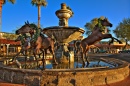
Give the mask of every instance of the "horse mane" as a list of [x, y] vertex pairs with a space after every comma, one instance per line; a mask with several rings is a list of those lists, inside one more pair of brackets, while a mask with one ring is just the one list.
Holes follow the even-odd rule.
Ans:
[[34, 30], [38, 29], [38, 26], [36, 24], [32, 23], [30, 24], [29, 24]]
[[101, 22], [104, 21], [102, 19], [98, 18], [98, 22], [95, 26], [94, 29], [95, 31], [98, 27], [100, 31], [100, 32], [104, 32], [105, 28], [105, 26], [103, 26]]

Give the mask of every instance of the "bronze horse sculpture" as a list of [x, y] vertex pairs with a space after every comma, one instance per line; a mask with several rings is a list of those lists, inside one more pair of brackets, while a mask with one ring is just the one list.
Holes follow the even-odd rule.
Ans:
[[53, 39], [48, 37], [46, 37], [42, 34], [41, 33], [39, 28], [34, 24], [32, 22], [30, 25], [28, 21], [26, 24], [25, 22], [25, 26], [24, 24], [20, 29], [16, 30], [16, 34], [19, 35], [17, 34], [22, 34], [29, 33], [31, 36], [31, 40], [30, 44], [31, 42], [31, 47], [33, 50], [34, 55], [38, 54], [41, 50], [43, 54], [43, 60], [42, 58], [43, 64], [43, 70], [45, 65], [45, 60], [44, 53], [45, 55], [48, 48], [53, 56], [53, 60], [54, 64], [58, 64], [55, 57], [54, 49], [54, 45], [55, 43]]
[[110, 43], [109, 44], [113, 43], [114, 39], [118, 41], [119, 43], [123, 43], [117, 39], [111, 36], [113, 35], [109, 34], [106, 33], [104, 35], [102, 32], [104, 31], [102, 30], [106, 28], [103, 28], [107, 26], [112, 27], [112, 24], [106, 19], [108, 18], [101, 19], [100, 17], [98, 20], [97, 26], [96, 24], [91, 34], [86, 38], [85, 38], [79, 42], [76, 42], [74, 43], [76, 51], [77, 54], [80, 50], [81, 54], [81, 57], [83, 62], [83, 66], [85, 66], [85, 58], [87, 62], [87, 67], [89, 65], [88, 56], [87, 55], [87, 51], [88, 51], [90, 46], [98, 42], [103, 39], [111, 38], [112, 39]]

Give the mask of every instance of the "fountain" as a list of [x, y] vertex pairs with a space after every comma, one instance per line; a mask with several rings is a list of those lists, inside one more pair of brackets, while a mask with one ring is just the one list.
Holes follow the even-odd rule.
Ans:
[[[102, 56], [96, 55], [91, 57], [90, 60], [90, 66], [85, 68], [82, 68], [82, 63], [77, 63], [74, 61], [74, 57], [73, 55], [69, 57], [65, 56], [65, 53], [71, 54], [68, 50], [67, 46], [69, 42], [75, 40], [84, 33], [84, 30], [78, 27], [76, 27], [68, 26], [68, 20], [72, 15], [72, 11], [68, 9], [65, 3], [62, 3], [61, 5], [61, 9], [56, 11], [56, 14], [59, 19], [59, 26], [55, 26], [49, 27], [44, 28], [43, 31], [47, 36], [51, 37], [53, 36], [58, 42], [60, 46], [56, 53], [57, 60], [60, 59], [59, 61], [61, 64], [57, 65], [58, 66], [52, 64], [46, 65], [46, 69], [43, 71], [36, 69], [35, 68], [36, 65], [34, 61], [27, 61], [28, 69], [20, 69], [16, 67], [14, 67], [14, 64], [10, 64], [10, 66], [8, 63], [11, 58], [3, 59], [1, 57], [0, 62], [0, 79], [4, 80], [8, 82], [20, 84], [25, 84], [28, 86], [80, 86], [88, 86], [101, 85], [108, 84], [116, 82], [123, 80], [128, 76], [129, 76], [129, 64], [124, 61], [116, 59], [110, 58], [107, 55], [104, 59]], [[69, 67], [68, 69], [68, 64], [66, 64], [66, 63], [70, 63]], [[22, 65], [23, 68], [26, 66]], [[64, 64], [65, 62], [65, 65], [62, 65]], [[75, 65], [76, 63], [76, 67]], [[78, 64], [78, 68], [77, 66]]]
[[[76, 39], [84, 33], [84, 30], [78, 27], [76, 27], [68, 26], [68, 20], [72, 15], [72, 11], [68, 9], [67, 8], [66, 4], [64, 3], [61, 4], [61, 9], [56, 11], [55, 13], [56, 15], [59, 19], [59, 26], [55, 26], [49, 27], [44, 28], [43, 31], [47, 36], [51, 37], [53, 36], [58, 42], [60, 46], [60, 47], [59, 51], [56, 52], [56, 56], [58, 59], [58, 61], [60, 57], [60, 63], [62, 60], [62, 63], [64, 63], [68, 62], [66, 56], [63, 54], [67, 52], [68, 54], [70, 53], [66, 51], [69, 51], [67, 47], [68, 43], [74, 40], [78, 40]], [[73, 60], [74, 58], [74, 56], [71, 56], [70, 54], [70, 58], [69, 58], [71, 62], [75, 60]]]

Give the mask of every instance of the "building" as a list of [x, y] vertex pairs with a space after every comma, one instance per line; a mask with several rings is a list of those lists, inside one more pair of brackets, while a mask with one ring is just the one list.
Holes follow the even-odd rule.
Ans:
[[125, 45], [124, 41], [122, 44], [120, 44], [117, 42], [115, 42], [110, 45], [109, 46], [108, 42], [105, 43], [101, 41], [99, 43], [93, 44], [101, 50], [109, 51], [107, 52], [110, 53], [119, 53], [117, 52], [123, 50], [123, 49]]
[[20, 41], [16, 42], [15, 41], [15, 40], [17, 37], [18, 36], [12, 33], [0, 32], [0, 52], [2, 56], [7, 55], [16, 54], [14, 53], [18, 52], [20, 44]]

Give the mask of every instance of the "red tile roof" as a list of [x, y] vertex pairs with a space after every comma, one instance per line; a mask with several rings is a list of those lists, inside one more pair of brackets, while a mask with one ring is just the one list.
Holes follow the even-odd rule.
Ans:
[[0, 39], [0, 43], [3, 44], [7, 44], [16, 45], [20, 45], [20, 41], [15, 42], [14, 40], [2, 39]]

